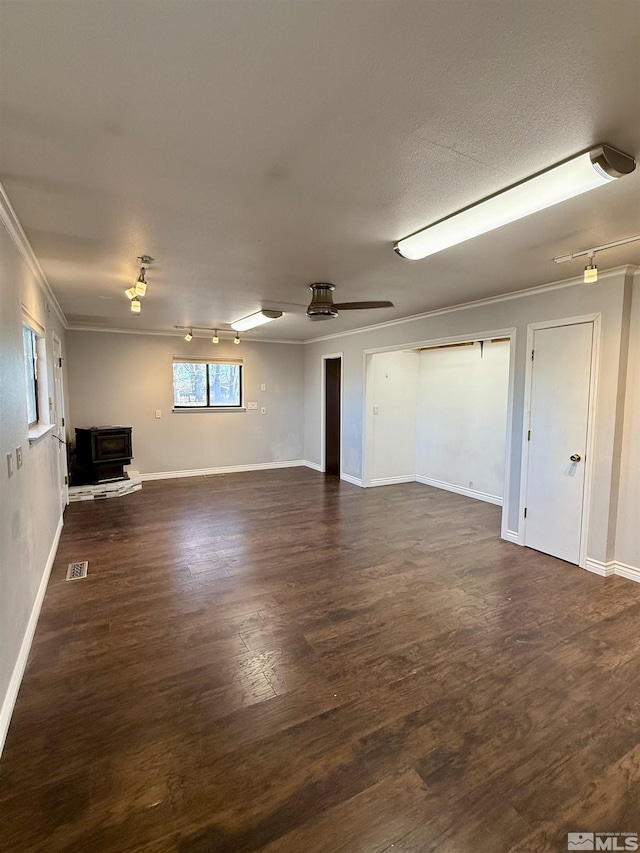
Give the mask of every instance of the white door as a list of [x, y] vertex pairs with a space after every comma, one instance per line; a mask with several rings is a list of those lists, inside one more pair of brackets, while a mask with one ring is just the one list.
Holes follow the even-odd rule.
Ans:
[[54, 379], [54, 395], [56, 434], [59, 440], [56, 442], [58, 450], [58, 466], [60, 489], [61, 509], [63, 512], [68, 503], [68, 479], [67, 456], [65, 419], [63, 374], [62, 363], [62, 353], [60, 341], [54, 333], [53, 337]]
[[591, 369], [593, 342], [593, 322], [539, 329], [534, 333], [526, 499], [525, 545], [575, 564], [579, 564], [585, 482], [585, 466], [591, 382]]

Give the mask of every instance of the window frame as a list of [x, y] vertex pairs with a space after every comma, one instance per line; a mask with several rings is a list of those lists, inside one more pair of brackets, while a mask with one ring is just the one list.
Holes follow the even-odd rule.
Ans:
[[[38, 350], [38, 338], [42, 337], [30, 324], [23, 320], [22, 326], [25, 372], [25, 376], [27, 396], [27, 425], [29, 430], [35, 429], [40, 423], [40, 408], [38, 378], [38, 363], [39, 359]], [[28, 355], [25, 347], [25, 329], [29, 334], [29, 338], [31, 353]], [[27, 359], [31, 362], [31, 366], [33, 385], [31, 387], [31, 377], [28, 378], [26, 370], [27, 364]], [[35, 409], [35, 420], [29, 420], [29, 415], [30, 403], [32, 403]], [[33, 399], [30, 402], [31, 390], [33, 386]]]
[[[215, 358], [180, 356], [174, 356], [172, 362], [172, 380], [173, 402], [172, 411], [176, 413], [197, 412], [220, 412], [227, 411], [231, 412], [246, 411], [244, 403], [244, 360], [236, 358]], [[201, 364], [205, 366], [206, 388], [206, 405], [181, 405], [176, 402], [176, 395], [174, 375], [173, 371], [175, 364]], [[231, 404], [211, 403], [211, 390], [209, 365], [231, 365], [239, 367], [239, 404]]]

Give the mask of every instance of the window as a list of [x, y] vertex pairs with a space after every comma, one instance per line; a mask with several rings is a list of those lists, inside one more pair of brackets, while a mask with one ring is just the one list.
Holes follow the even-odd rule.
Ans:
[[23, 324], [23, 340], [25, 364], [25, 372], [27, 396], [28, 425], [30, 428], [36, 425], [39, 420], [38, 397], [38, 360], [37, 347], [38, 335], [29, 327]]
[[174, 409], [238, 408], [242, 408], [242, 361], [188, 361], [174, 360], [173, 371]]

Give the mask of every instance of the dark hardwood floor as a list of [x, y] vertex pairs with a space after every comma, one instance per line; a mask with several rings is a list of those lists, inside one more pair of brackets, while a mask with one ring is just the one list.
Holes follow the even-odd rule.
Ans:
[[[203, 853], [427, 853], [530, 853], [567, 850], [567, 831], [640, 831], [640, 585], [616, 577], [604, 580], [566, 563], [499, 540], [499, 508], [414, 483], [364, 490], [302, 468], [278, 471], [146, 483], [142, 491], [124, 498], [71, 505], [0, 767], [0, 849], [4, 851], [119, 851]], [[89, 559], [88, 579], [65, 582], [68, 562]]]

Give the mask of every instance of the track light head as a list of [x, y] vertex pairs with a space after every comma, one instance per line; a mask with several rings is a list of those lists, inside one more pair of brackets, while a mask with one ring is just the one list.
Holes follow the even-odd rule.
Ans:
[[589, 254], [589, 261], [587, 265], [584, 270], [584, 275], [583, 280], [584, 284], [592, 284], [597, 282], [598, 274], [597, 266], [596, 266], [594, 258], [595, 258], [594, 253]]
[[184, 339], [188, 342], [190, 342], [193, 338], [193, 336], [192, 329], [189, 329]]
[[218, 344], [219, 342], [219, 338], [217, 330], [214, 330], [214, 333], [212, 337], [212, 343], [214, 344]]
[[240, 338], [238, 333], [236, 331], [236, 334], [234, 340], [234, 344], [238, 345], [241, 343]]
[[131, 312], [135, 314], [140, 314], [141, 310], [141, 303], [140, 301], [137, 297], [132, 299], [131, 304]]

